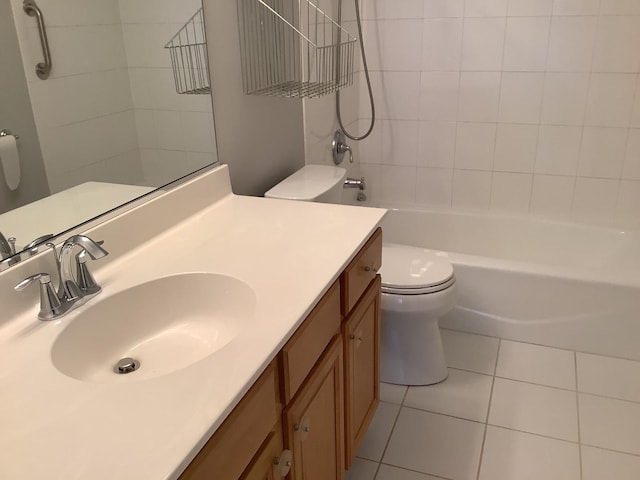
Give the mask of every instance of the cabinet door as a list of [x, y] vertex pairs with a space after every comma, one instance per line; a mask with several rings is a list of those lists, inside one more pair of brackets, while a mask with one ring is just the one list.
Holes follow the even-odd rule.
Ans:
[[256, 455], [240, 478], [240, 480], [282, 480], [288, 473], [292, 464], [292, 453], [288, 450], [283, 450], [283, 446], [282, 429], [279, 423], [274, 430], [267, 438]]
[[381, 282], [379, 274], [368, 288], [343, 325], [345, 368], [345, 390], [346, 468], [349, 468], [377, 407], [379, 400], [379, 358], [380, 290]]
[[293, 462], [289, 480], [343, 480], [344, 474], [343, 366], [342, 355], [343, 350], [342, 339], [339, 334], [331, 343], [294, 399], [285, 411], [284, 417], [285, 425], [285, 443], [293, 452]]

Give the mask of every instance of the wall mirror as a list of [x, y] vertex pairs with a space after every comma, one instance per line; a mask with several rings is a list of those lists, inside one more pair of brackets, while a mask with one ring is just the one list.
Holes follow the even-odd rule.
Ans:
[[0, 0], [0, 207], [0, 250], [3, 269], [29, 256], [34, 241], [41, 242], [44, 237], [61, 233], [217, 161], [216, 148], [201, 0], [55, 0]]

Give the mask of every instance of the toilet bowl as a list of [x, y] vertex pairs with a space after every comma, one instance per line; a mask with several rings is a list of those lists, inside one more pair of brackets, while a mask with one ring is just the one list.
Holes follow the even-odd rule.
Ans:
[[383, 244], [382, 265], [380, 272], [382, 278], [380, 376], [382, 382], [405, 385], [428, 385], [438, 383], [446, 379], [448, 374], [438, 323], [438, 319], [452, 309], [455, 304], [456, 294], [455, 278], [452, 265], [444, 258], [437, 256], [435, 252], [421, 248], [392, 244]]

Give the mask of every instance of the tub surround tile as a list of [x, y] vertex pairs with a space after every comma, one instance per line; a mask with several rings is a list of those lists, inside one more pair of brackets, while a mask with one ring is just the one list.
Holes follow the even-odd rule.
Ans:
[[579, 445], [563, 441], [500, 428], [489, 425], [487, 429], [479, 480], [528, 480], [533, 479], [556, 480], [580, 480], [580, 466]]
[[503, 66], [504, 71], [526, 71], [533, 72], [545, 70], [551, 17], [512, 17], [507, 19]]
[[539, 126], [535, 125], [503, 124], [499, 124], [497, 130], [496, 144], [493, 168], [497, 171], [521, 173], [530, 173], [534, 170]]
[[509, 0], [508, 5], [508, 10], [507, 15], [520, 17], [531, 16], [549, 16], [552, 14], [553, 4], [553, 0]]
[[556, 16], [552, 19], [546, 70], [558, 72], [590, 72], [592, 56], [596, 35], [598, 18], [594, 16]]
[[356, 455], [357, 457], [378, 462], [381, 460], [387, 443], [400, 409], [400, 405], [393, 404], [384, 402], [380, 402], [376, 412], [359, 449]]
[[452, 205], [457, 208], [472, 210], [489, 210], [491, 191], [492, 173], [488, 171], [460, 170], [454, 170]]
[[637, 480], [640, 476], [640, 457], [586, 446], [581, 446], [582, 468], [582, 480], [600, 480], [604, 479], [627, 480]]
[[619, 188], [619, 181], [611, 179], [585, 178], [579, 178], [576, 181], [576, 186], [572, 208], [572, 218], [579, 220], [598, 220], [605, 221], [612, 218], [612, 216], [615, 212], [618, 196]]
[[420, 120], [445, 121], [455, 121], [457, 117], [459, 90], [459, 82], [460, 74], [457, 72], [423, 72], [421, 76], [420, 95]]
[[458, 123], [456, 140], [455, 159], [454, 164], [456, 169], [484, 170], [488, 171], [492, 169], [494, 157], [495, 140], [496, 132], [496, 125], [487, 123]]
[[383, 460], [385, 464], [400, 466], [416, 471], [434, 475], [462, 480], [475, 480], [479, 464], [485, 425], [474, 422], [403, 407], [391, 437]]
[[453, 168], [456, 143], [456, 122], [439, 123], [435, 122], [420, 122], [419, 126], [418, 143], [418, 167], [425, 167]]
[[597, 15], [599, 12], [600, 0], [554, 0], [553, 15]]
[[601, 16], [599, 20], [593, 59], [593, 67], [596, 72], [630, 72], [637, 73], [640, 62], [640, 51], [630, 45], [640, 45], [640, 16]]
[[449, 376], [445, 381], [435, 385], [410, 387], [404, 402], [404, 406], [415, 408], [481, 422], [486, 422], [493, 380], [491, 376], [453, 369], [449, 369]]
[[604, 448], [630, 454], [640, 455], [640, 403], [612, 399], [581, 393], [579, 397], [579, 406], [581, 442], [586, 445]]
[[585, 117], [585, 125], [616, 127], [628, 127], [631, 118], [637, 75], [614, 73], [593, 73], [591, 77]]
[[555, 175], [561, 175], [574, 176], [576, 173], [581, 139], [582, 129], [577, 127], [550, 125], [541, 125], [538, 138], [538, 144], [535, 169], [535, 173]]
[[638, 225], [640, 218], [640, 180], [622, 180], [620, 183], [620, 188], [616, 212], [617, 217], [622, 224], [629, 225]]
[[576, 397], [575, 392], [499, 378], [495, 378], [488, 422], [489, 424], [574, 442], [578, 442], [578, 427]]
[[533, 174], [494, 172], [492, 185], [490, 210], [492, 211], [509, 213], [514, 214], [525, 214], [529, 211], [533, 178]]
[[567, 176], [545, 175], [534, 175], [534, 180], [530, 212], [534, 215], [551, 218], [570, 218], [575, 185], [575, 178]]
[[539, 124], [541, 107], [543, 95], [544, 74], [532, 72], [504, 72], [502, 78], [498, 121], [504, 123], [531, 124]]
[[575, 362], [574, 353], [570, 351], [518, 342], [502, 340], [500, 346], [496, 371], [496, 376], [500, 377], [543, 385], [574, 390], [576, 389], [575, 372]]
[[630, 180], [640, 180], [640, 129], [630, 129], [623, 168], [622, 178]]
[[640, 384], [637, 380], [640, 376], [640, 362], [582, 353], [577, 353], [577, 367], [578, 389], [581, 392], [637, 402], [640, 402]]
[[444, 329], [441, 329], [441, 335], [443, 343], [447, 365], [452, 368], [493, 375], [495, 370], [499, 341], [497, 338], [490, 337]]
[[458, 120], [469, 122], [496, 122], [498, 117], [501, 75], [496, 72], [462, 72], [460, 76], [460, 90], [458, 108]]
[[416, 19], [402, 19], [400, 20], [388, 20], [383, 23], [382, 69], [386, 71], [420, 71], [422, 48], [421, 40], [423, 29], [422, 20]]
[[453, 169], [429, 168], [418, 168], [416, 182], [416, 203], [420, 205], [450, 207], [452, 202], [453, 176]]
[[464, 17], [464, 0], [424, 0], [424, 18]]
[[464, 24], [464, 31], [462, 47], [462, 62], [461, 67], [463, 71], [497, 71], [501, 70], [504, 47], [504, 35], [506, 23], [505, 18], [496, 17], [494, 18], [466, 18]]
[[418, 129], [419, 125], [417, 121], [393, 120], [381, 120], [382, 132], [382, 163], [386, 165], [416, 166], [418, 149]]
[[620, 178], [622, 172], [628, 135], [628, 129], [624, 128], [615, 128], [585, 127], [583, 131], [578, 169], [578, 176], [605, 178]]
[[[421, 65], [422, 71], [459, 71], [462, 52], [463, 26], [463, 20], [460, 18], [439, 18], [437, 19], [425, 19], [422, 25], [422, 48]], [[414, 36], [409, 43], [415, 43], [420, 36]]]
[[587, 73], [554, 73], [548, 72], [545, 76], [541, 121], [544, 124], [559, 125], [581, 125], [583, 121], [586, 107], [586, 101], [588, 93], [590, 75]]
[[507, 0], [474, 0], [472, 1], [466, 1], [465, 4], [464, 15], [467, 17], [492, 17], [505, 16], [507, 12], [507, 8], [508, 4]]

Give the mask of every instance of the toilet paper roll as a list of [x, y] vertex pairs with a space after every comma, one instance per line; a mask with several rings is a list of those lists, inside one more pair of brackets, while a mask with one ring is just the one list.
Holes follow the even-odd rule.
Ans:
[[20, 181], [20, 164], [16, 140], [13, 135], [9, 135], [0, 137], [0, 163], [2, 167], [7, 184], [10, 190], [15, 190], [18, 188]]

